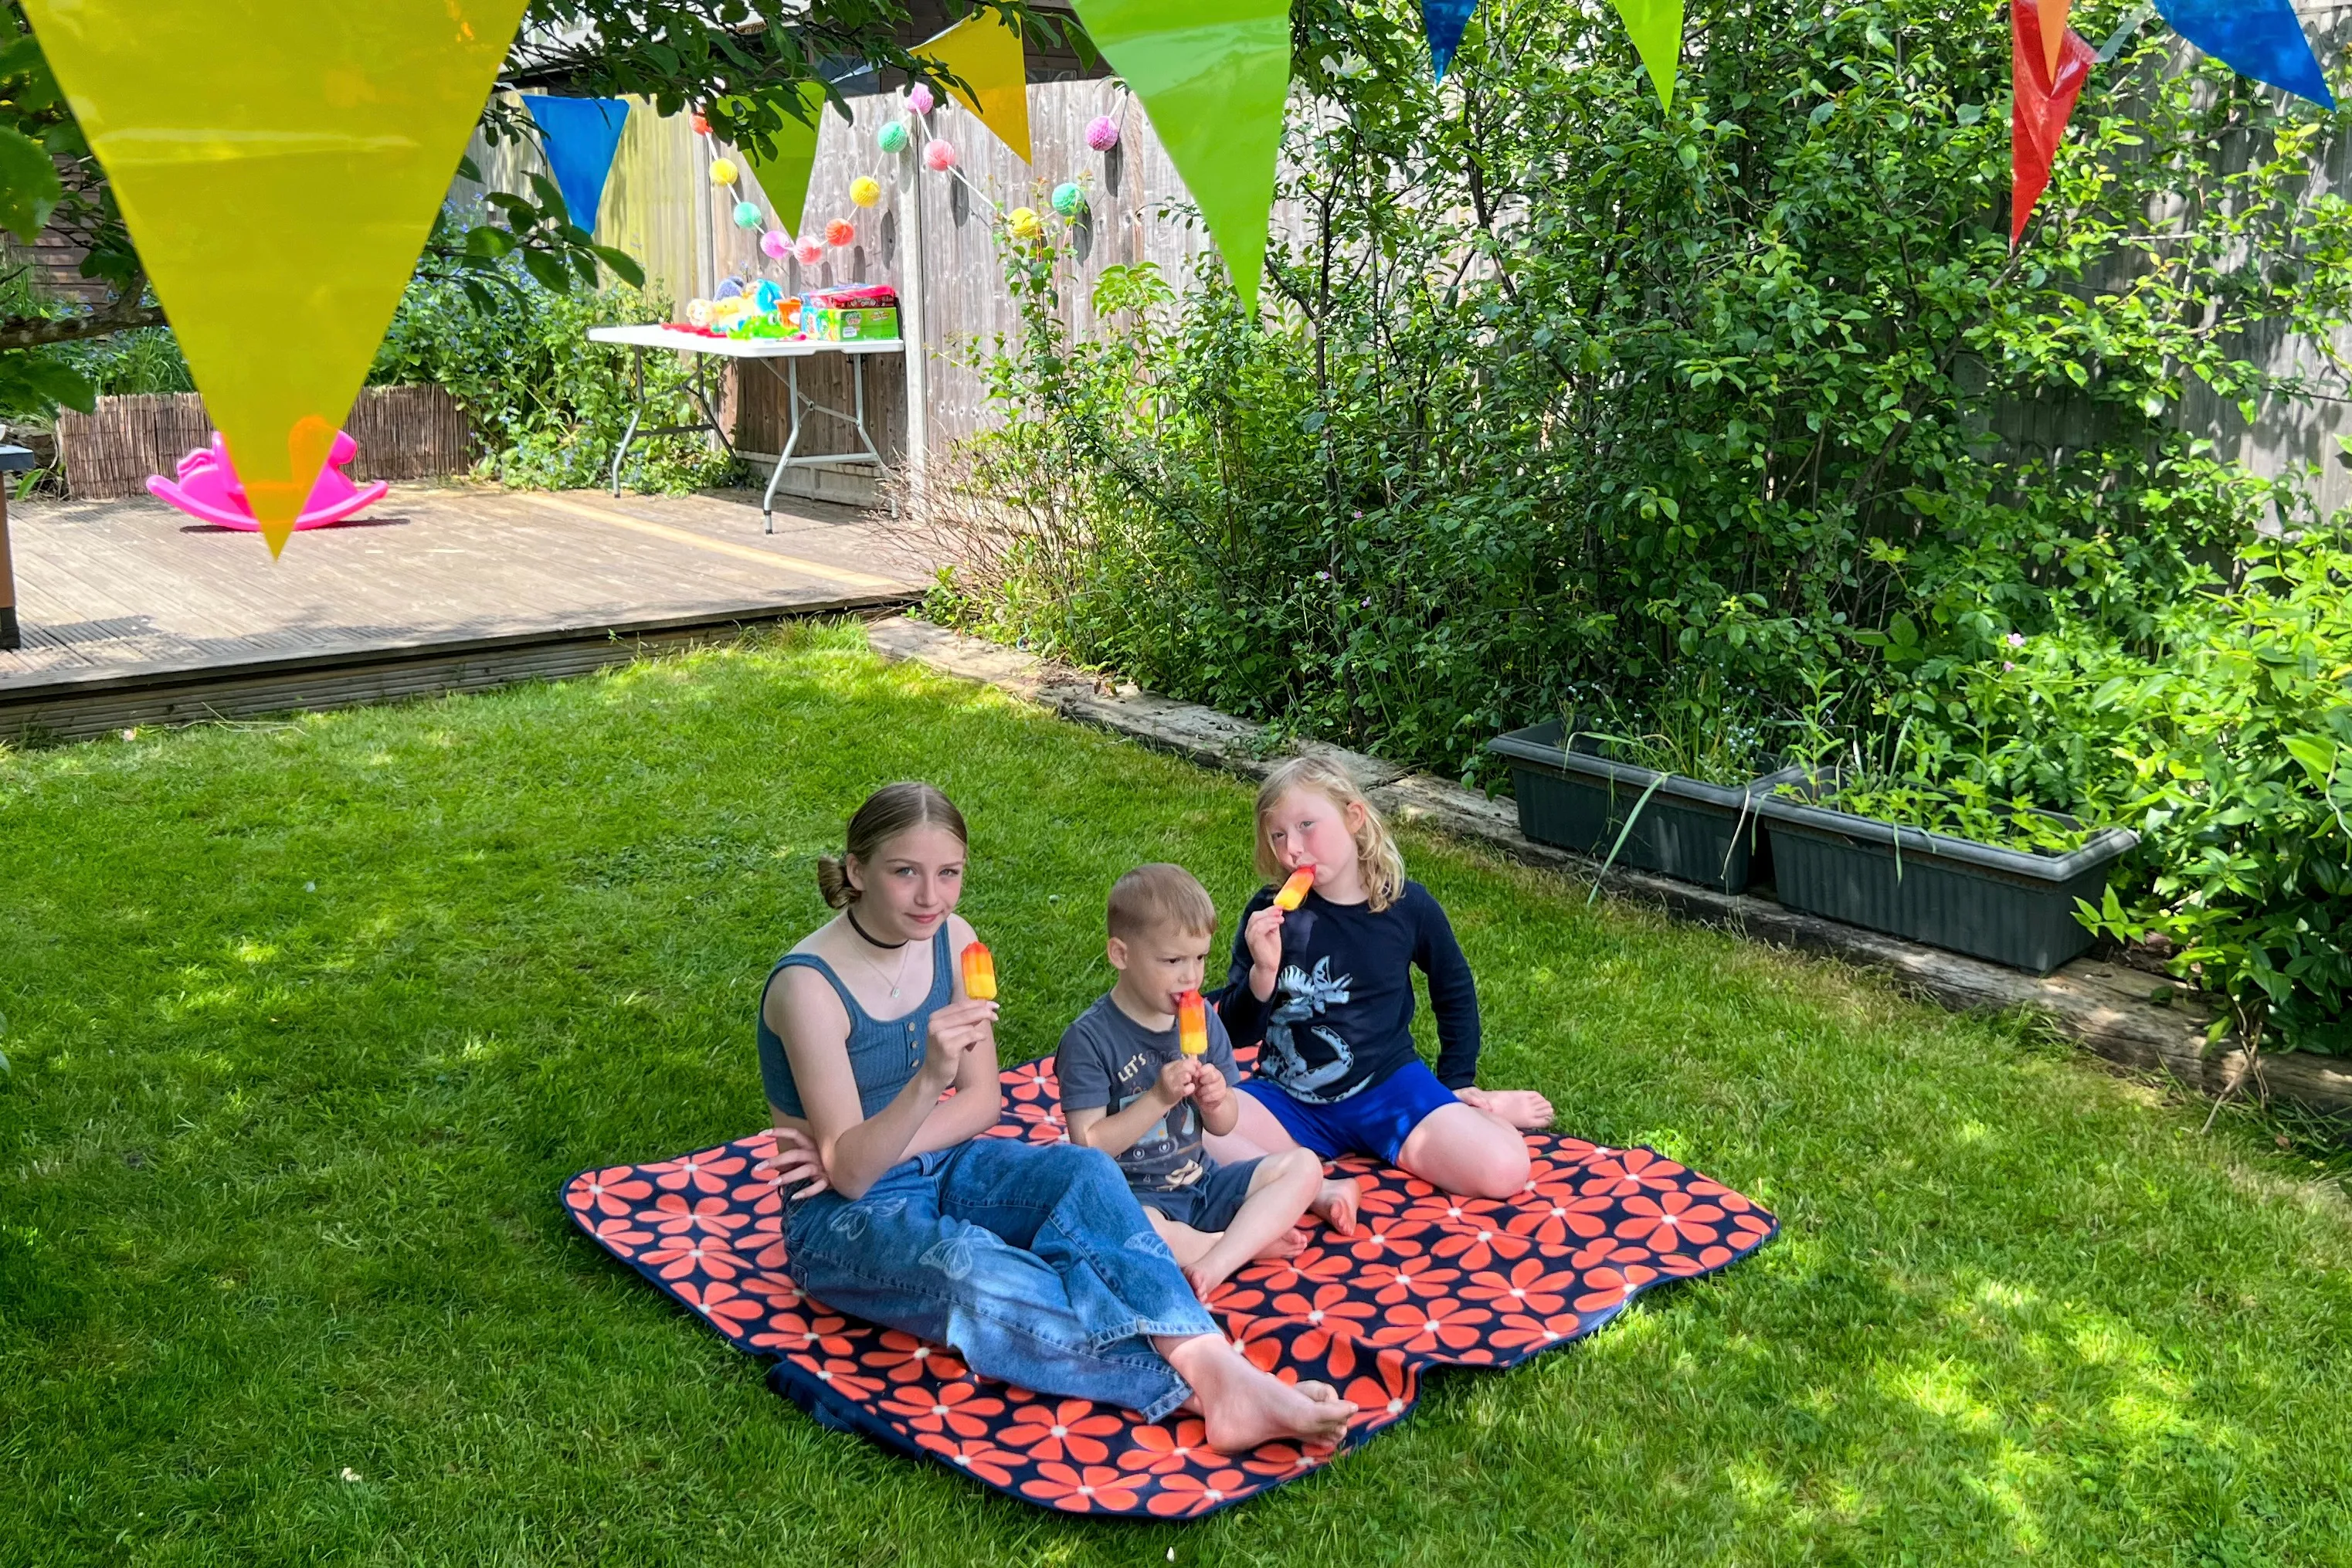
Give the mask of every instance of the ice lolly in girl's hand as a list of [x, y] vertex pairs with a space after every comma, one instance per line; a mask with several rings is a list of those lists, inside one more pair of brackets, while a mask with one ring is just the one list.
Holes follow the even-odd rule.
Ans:
[[1204, 1055], [1208, 1047], [1205, 1002], [1198, 991], [1186, 991], [1180, 999], [1177, 1014], [1181, 1053], [1188, 1058], [1196, 1058]]
[[976, 941], [965, 948], [961, 955], [961, 973], [964, 991], [969, 998], [984, 1001], [995, 1000], [998, 994], [996, 978], [992, 953], [984, 944]]
[[1296, 870], [1274, 897], [1274, 904], [1286, 912], [1295, 911], [1300, 905], [1314, 883], [1314, 871], [1311, 866]]

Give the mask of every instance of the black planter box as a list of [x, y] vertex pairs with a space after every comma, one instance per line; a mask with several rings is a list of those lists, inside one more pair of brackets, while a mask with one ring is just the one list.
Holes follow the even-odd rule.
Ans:
[[1825, 771], [1797, 785], [1808, 798], [1759, 793], [1758, 806], [1770, 837], [1776, 891], [1787, 906], [2044, 975], [2089, 948], [2093, 934], [2074, 917], [2077, 899], [2099, 904], [2114, 861], [2138, 844], [2138, 836], [2126, 829], [2105, 828], [2076, 850], [2056, 856], [2006, 849], [1850, 814], [1812, 801], [1835, 797], [1838, 774]]
[[1496, 738], [1486, 748], [1510, 762], [1521, 829], [1530, 838], [1603, 858], [1654, 781], [1660, 781], [1625, 838], [1615, 862], [1737, 894], [1748, 887], [1759, 827], [1758, 805], [1780, 784], [1801, 776], [1794, 769], [1732, 789], [1609, 759], [1597, 738], [1579, 736], [1573, 750], [1562, 745], [1564, 724], [1555, 720]]

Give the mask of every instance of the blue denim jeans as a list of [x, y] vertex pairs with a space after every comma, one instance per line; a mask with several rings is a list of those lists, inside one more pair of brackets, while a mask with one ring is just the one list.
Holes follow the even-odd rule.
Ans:
[[950, 1346], [973, 1371], [1045, 1394], [1097, 1399], [1160, 1419], [1190, 1397], [1190, 1388], [1150, 1343], [1150, 1336], [1193, 1336], [1218, 1331], [1109, 1155], [1068, 1144], [1041, 1146], [990, 1136], [894, 1165], [857, 1201], [829, 1192], [793, 1204], [787, 1219], [788, 1272], [807, 1294], [832, 1309]]

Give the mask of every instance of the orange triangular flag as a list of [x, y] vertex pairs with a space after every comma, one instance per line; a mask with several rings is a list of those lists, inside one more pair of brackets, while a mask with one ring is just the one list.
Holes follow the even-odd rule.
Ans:
[[980, 13], [918, 46], [915, 52], [968, 84], [971, 89], [953, 94], [1025, 163], [1034, 161], [1027, 107], [1024, 54], [1020, 32], [994, 13]]
[[2069, 16], [2071, 0], [2037, 0], [2037, 19], [2042, 41], [2047, 78], [2054, 82], [2058, 79]]
[[138, 250], [275, 556], [284, 544], [362, 383], [519, 24], [526, 0], [371, 0], [364, 5], [321, 7], [310, 0], [24, 0], [43, 49], [113, 188]]

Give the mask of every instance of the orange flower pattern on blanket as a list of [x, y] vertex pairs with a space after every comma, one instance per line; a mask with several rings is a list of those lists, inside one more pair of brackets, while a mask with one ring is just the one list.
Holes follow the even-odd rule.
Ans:
[[[1254, 1363], [1288, 1381], [1324, 1380], [1360, 1407], [1342, 1448], [1358, 1444], [1410, 1413], [1424, 1370], [1440, 1365], [1505, 1367], [1594, 1331], [1643, 1289], [1726, 1268], [1769, 1239], [1777, 1222], [1752, 1201], [1647, 1148], [1611, 1149], [1554, 1135], [1532, 1135], [1528, 1188], [1512, 1200], [1455, 1199], [1395, 1170], [1354, 1158], [1339, 1163], [1364, 1184], [1358, 1232], [1346, 1239], [1316, 1226], [1299, 1254], [1241, 1270], [1210, 1301], [1230, 1339]], [[582, 1230], [745, 1352], [771, 1363], [771, 1385], [827, 1421], [963, 1472], [1004, 1493], [1063, 1512], [1181, 1520], [1202, 1517], [1331, 1462], [1338, 1451], [1272, 1443], [1243, 1456], [1208, 1450], [1198, 1417], [1181, 1414], [1158, 1423], [1088, 1400], [1049, 1397], [972, 1374], [953, 1351], [826, 1310], [785, 1276], [782, 1199], [754, 1168], [771, 1148], [765, 1133], [665, 1162], [586, 1170], [565, 1184], [562, 1201]], [[1004, 1069], [1004, 1117], [992, 1133], [1050, 1144], [1065, 1135], [1050, 1059]]]

